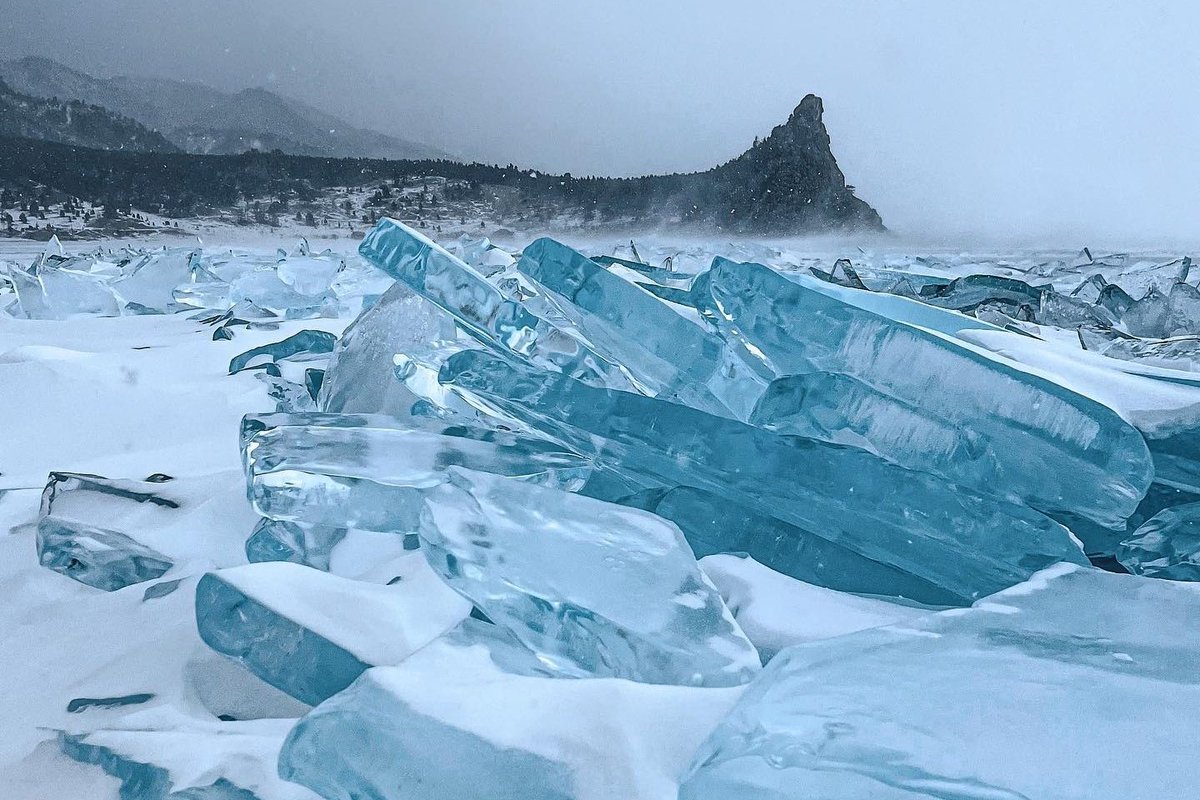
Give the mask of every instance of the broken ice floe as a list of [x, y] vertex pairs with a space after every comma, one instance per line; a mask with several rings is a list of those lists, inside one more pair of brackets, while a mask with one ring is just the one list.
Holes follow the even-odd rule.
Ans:
[[[113, 668], [70, 688], [54, 725], [62, 752], [153, 796], [273, 798], [318, 796], [620, 798], [686, 797], [906, 796], [917, 793], [1087, 798], [1187, 792], [1160, 757], [1194, 740], [1186, 665], [1200, 657], [1185, 630], [1198, 605], [1195, 588], [1149, 578], [1197, 579], [1193, 506], [1200, 505], [1200, 377], [1188, 373], [1200, 292], [1189, 282], [1191, 262], [1082, 254], [1079, 258], [860, 257], [824, 260], [737, 244], [709, 265], [698, 249], [653, 250], [653, 266], [632, 246], [595, 259], [546, 238], [514, 256], [484, 241], [439, 246], [395, 221], [384, 221], [362, 244], [378, 274], [306, 251], [268, 256], [165, 255], [161, 283], [142, 265], [123, 285], [120, 260], [83, 264], [51, 251], [8, 284], [43, 287], [9, 313], [109, 313], [148, 313], [165, 291], [227, 337], [282, 319], [364, 311], [340, 338], [310, 329], [240, 353], [228, 367], [266, 380], [279, 409], [245, 417], [240, 439], [248, 504], [218, 486], [211, 500], [239, 510], [206, 530], [199, 479], [129, 481], [66, 473], [53, 475], [38, 533], [45, 564], [109, 594], [50, 577], [80, 593], [188, 617], [187, 643], [212, 647], [185, 669], [160, 653], [171, 680], [142, 681]], [[165, 287], [183, 269], [189, 288]]]
[[695, 755], [679, 793], [680, 800], [781, 800], [820, 797], [1102, 798], [1185, 796], [1192, 790], [1190, 777], [1164, 767], [1163, 747], [1179, 755], [1199, 753], [1192, 710], [1200, 700], [1193, 665], [1197, 653], [1193, 629], [1200, 593], [1195, 585], [1151, 581], [1062, 565], [1048, 569], [1030, 582], [990, 597], [971, 609], [930, 615], [891, 626], [786, 649], [770, 663]]

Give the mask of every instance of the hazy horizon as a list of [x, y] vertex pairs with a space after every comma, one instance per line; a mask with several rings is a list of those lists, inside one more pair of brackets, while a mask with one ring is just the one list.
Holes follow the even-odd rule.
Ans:
[[1200, 55], [1189, 40], [1200, 22], [1200, 9], [1178, 1], [1126, 6], [1072, 2], [1049, 8], [1033, 3], [739, 3], [736, 13], [715, 2], [657, 4], [648, 9], [624, 0], [599, 7], [532, 2], [359, 3], [353, 13], [322, 2], [265, 0], [251, 8], [225, 0], [200, 0], [184, 5], [137, 0], [6, 0], [13, 9], [0, 24], [0, 53], [5, 59], [40, 54], [98, 76], [130, 74], [198, 81], [230, 91], [259, 85], [302, 100], [351, 122], [420, 141], [468, 159], [584, 174], [627, 175], [704, 169], [732, 158], [783, 120], [806, 93], [822, 95], [835, 154], [847, 178], [893, 230], [908, 237], [1070, 243], [1170, 244], [1200, 241], [1200, 161], [1194, 139], [1200, 127]]

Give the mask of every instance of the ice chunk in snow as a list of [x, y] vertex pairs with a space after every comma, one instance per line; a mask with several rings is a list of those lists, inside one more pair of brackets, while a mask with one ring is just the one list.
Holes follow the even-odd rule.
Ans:
[[44, 491], [38, 526], [38, 551], [41, 564], [88, 585], [111, 591], [165, 574], [177, 562], [194, 560], [205, 567], [229, 565], [241, 561], [241, 536], [237, 533], [238, 520], [249, 520], [249, 508], [242, 498], [236, 471], [163, 482], [113, 479], [79, 473], [53, 472]]
[[174, 565], [171, 559], [122, 532], [101, 527], [87, 522], [115, 524], [121, 517], [126, 505], [142, 504], [141, 511], [150, 510], [151, 514], [138, 514], [141, 520], [161, 523], [181, 504], [163, 492], [162, 484], [127, 480], [116, 480], [80, 473], [52, 472], [42, 496], [37, 539], [39, 560], [42, 565], [85, 584], [111, 592], [131, 584], [160, 577]]
[[728, 607], [765, 662], [787, 646], [824, 639], [914, 618], [931, 612], [927, 609], [832, 590], [798, 581], [762, 565], [751, 558], [731, 555], [711, 555], [700, 560], [700, 566], [717, 587]]
[[1165, 768], [1164, 752], [1191, 764], [1200, 754], [1195, 715], [1200, 695], [1195, 669], [1200, 653], [1193, 626], [1200, 609], [1200, 587], [1111, 574], [1061, 564], [968, 609], [943, 612], [893, 626], [794, 647], [780, 653], [748, 688], [738, 704], [697, 753], [679, 791], [680, 800], [783, 800], [787, 798], [1052, 798], [1060, 800], [1185, 797], [1195, 792], [1189, 772]]
[[320, 411], [345, 413], [377, 413], [403, 417], [409, 416], [412, 405], [419, 399], [396, 378], [394, 357], [401, 353], [411, 356], [427, 351], [441, 341], [455, 339], [455, 326], [449, 315], [410, 289], [406, 284], [398, 282], [392, 285], [376, 304], [361, 314], [344, 332], [333, 351], [318, 399]]
[[630, 382], [617, 366], [596, 354], [584, 341], [574, 338], [557, 325], [532, 313], [526, 305], [508, 298], [471, 267], [416, 231], [394, 220], [384, 218], [366, 237], [360, 245], [360, 255], [452, 315], [462, 328], [481, 343], [499, 353], [517, 357], [544, 368], [561, 371], [591, 383], [618, 388], [629, 388]]
[[196, 619], [201, 638], [213, 649], [240, 662], [263, 680], [312, 706], [349, 686], [369, 666], [396, 664], [464, 619], [470, 611], [470, 605], [438, 580], [419, 554], [412, 554], [407, 572], [393, 585], [381, 585], [347, 579], [301, 565], [284, 562], [263, 562], [206, 574], [196, 587]]
[[278, 750], [291, 721], [284, 718], [223, 722], [201, 720], [180, 715], [149, 714], [123, 719], [120, 726], [81, 733], [60, 733], [59, 746], [64, 754], [79, 762], [97, 765], [121, 782], [119, 793], [121, 800], [315, 800], [311, 791], [278, 778], [275, 767]]
[[496, 623], [506, 628], [548, 665], [569, 676], [622, 677], [649, 683], [714, 686], [738, 685], [750, 679], [759, 666], [758, 655], [737, 626], [711, 582], [702, 574], [684, 538], [676, 526], [645, 512], [482, 473], [451, 468], [451, 482], [428, 492], [420, 530], [422, 548], [434, 570]]
[[194, 248], [164, 248], [157, 251], [140, 255], [122, 267], [122, 275], [110, 284], [124, 302], [126, 311], [135, 310], [139, 313], [148, 313], [173, 311], [184, 307], [174, 300], [174, 289], [193, 281], [194, 267], [200, 252]]
[[1163, 263], [1140, 261], [1123, 270], [1111, 279], [1112, 283], [1116, 284], [1135, 300], [1139, 300], [1152, 291], [1165, 295], [1177, 284], [1187, 280], [1191, 264], [1189, 258], [1182, 258]]
[[591, 473], [589, 461], [556, 444], [515, 434], [447, 424], [435, 419], [416, 418], [406, 421], [371, 415], [308, 414], [304, 415], [250, 415], [244, 423], [244, 429], [260, 428], [246, 440], [243, 450], [251, 501], [261, 516], [329, 528], [354, 528], [386, 532], [414, 532], [421, 505], [421, 491], [445, 480], [447, 467], [455, 465], [502, 474], [558, 488], [577, 489]]
[[245, 545], [247, 560], [251, 562], [283, 561], [301, 564], [323, 570], [329, 570], [332, 550], [345, 536], [347, 532], [345, 528], [328, 528], [299, 523], [263, 518], [257, 525]]
[[[1148, 453], [1138, 433], [1107, 406], [942, 335], [907, 324], [905, 320], [868, 312], [828, 295], [828, 291], [855, 292], [800, 275], [787, 278], [760, 264], [737, 264], [717, 257], [712, 270], [696, 279], [697, 307], [729, 338], [746, 344], [741, 351], [779, 376], [832, 375], [835, 386], [790, 387], [768, 409], [795, 418], [799, 433], [814, 435], [829, 427], [834, 438], [853, 437], [890, 460], [926, 471], [980, 492], [1016, 496], [1044, 512], [1072, 512], [1108, 527], [1119, 528], [1144, 494], [1153, 474]], [[1002, 332], [964, 327], [957, 334], [995, 335]], [[770, 415], [761, 411], [755, 418], [759, 425], [771, 424]], [[864, 300], [880, 296], [856, 291]], [[861, 390], [845, 391], [861, 383]]]
[[291, 255], [279, 262], [275, 268], [280, 281], [302, 295], [318, 295], [328, 292], [338, 272], [344, 268], [344, 262], [327, 251], [317, 256], [306, 255]]
[[387, 800], [662, 800], [674, 796], [676, 778], [695, 748], [735, 701], [741, 689], [657, 686], [616, 679], [570, 680], [514, 674], [495, 664], [488, 642], [447, 637], [433, 642], [397, 666], [370, 669], [354, 685], [312, 710], [289, 735], [280, 754], [280, 775], [330, 798], [360, 797]]
[[154, 579], [166, 573], [174, 564], [168, 558], [122, 533], [77, 522], [63, 521], [51, 516], [39, 519], [37, 543], [39, 561], [43, 566], [85, 584], [107, 591], [114, 591], [134, 583]]
[[[785, 437], [686, 407], [630, 393], [593, 388], [565, 376], [512, 365], [481, 352], [463, 352], [449, 359], [441, 379], [484, 399], [608, 469], [668, 486], [691, 486], [716, 494], [921, 579], [963, 603], [1021, 581], [1038, 569], [1060, 560], [1086, 563], [1080, 549], [1064, 528], [1027, 507], [951, 485], [937, 477], [895, 466], [866, 451], [798, 437]], [[788, 565], [764, 560], [770, 566], [788, 574]], [[741, 538], [738, 531], [730, 531], [730, 544]], [[783, 546], [782, 553], [802, 551]]]
[[1120, 326], [1132, 335], [1144, 337], [1163, 338], [1200, 333], [1200, 289], [1184, 283], [1177, 283], [1165, 291], [1152, 290], [1143, 298], [1129, 305], [1120, 318]]
[[1200, 503], [1187, 503], [1162, 510], [1138, 527], [1131, 537], [1120, 543], [1116, 555], [1119, 562], [1133, 573], [1152, 577], [1185, 581], [1200, 581]]

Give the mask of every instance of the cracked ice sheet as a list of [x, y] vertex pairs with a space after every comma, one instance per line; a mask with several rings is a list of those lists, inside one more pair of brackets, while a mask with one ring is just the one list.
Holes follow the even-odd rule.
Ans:
[[[243, 718], [297, 718], [305, 708], [203, 645], [196, 632], [193, 607], [195, 575], [213, 561], [204, 553], [215, 544], [239, 564], [249, 506], [231, 504], [241, 489], [206, 505], [198, 517], [180, 520], [179, 531], [210, 531], [208, 544], [188, 543], [175, 570], [162, 578], [106, 594], [38, 566], [34, 530], [42, 487], [50, 470], [72, 470], [140, 479], [159, 471], [180, 478], [223, 471], [234, 480], [240, 472], [237, 432], [242, 414], [273, 410], [274, 404], [252, 373], [226, 377], [229, 359], [251, 347], [277, 341], [306, 327], [338, 332], [349, 320], [310, 320], [284, 323], [276, 330], [249, 331], [238, 327], [234, 341], [211, 341], [212, 329], [181, 316], [76, 319], [65, 323], [17, 320], [0, 315], [0, 414], [10, 421], [0, 445], [0, 576], [6, 602], [0, 603], [0, 671], [6, 687], [0, 694], [0, 778], [5, 788], [0, 794], [20, 800], [116, 799], [118, 783], [95, 766], [78, 764], [61, 753], [55, 732], [122, 728], [127, 715], [150, 709], [195, 726], [244, 726], [215, 720], [222, 712]], [[110, 698], [149, 693], [155, 696], [142, 704], [66, 712], [70, 700]], [[184, 578], [173, 592], [142, 602], [147, 587], [168, 585], [176, 578]], [[276, 749], [288, 725], [280, 725], [273, 745]], [[356, 563], [345, 570], [352, 575], [369, 565]], [[273, 755], [264, 762], [268, 776], [273, 770]]]
[[0, 418], [9, 420], [0, 449], [0, 489], [42, 487], [50, 470], [88, 472], [113, 477], [142, 478], [157, 471], [176, 476], [240, 468], [236, 439], [241, 416], [249, 412], [274, 410], [274, 403], [252, 372], [226, 377], [229, 359], [253, 347], [278, 341], [307, 327], [339, 333], [349, 320], [306, 320], [281, 323], [277, 330], [238, 330], [233, 341], [211, 341], [212, 328], [180, 315], [79, 319], [68, 322], [19, 320], [0, 315]]

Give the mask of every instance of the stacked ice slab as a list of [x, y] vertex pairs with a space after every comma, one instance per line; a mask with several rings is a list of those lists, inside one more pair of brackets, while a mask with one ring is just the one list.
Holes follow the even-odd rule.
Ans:
[[[670, 798], [689, 761], [683, 793], [690, 797], [879, 796], [1041, 796], [1051, 745], [1025, 766], [1024, 744], [1069, 738], [1066, 731], [988, 738], [952, 710], [967, 707], [986, 674], [1004, 687], [1008, 731], [1036, 730], [1045, 684], [1068, 681], [1081, 704], [1100, 686], [1131, 704], [1195, 649], [1168, 643], [1197, 594], [1094, 572], [1071, 528], [1123, 532], [1155, 476], [1143, 436], [1112, 408], [965, 339], [999, 329], [944, 308], [721, 259], [693, 279], [611, 258], [606, 267], [551, 239], [532, 242], [516, 263], [473, 256], [474, 266], [399, 223], [385, 219], [363, 242], [360, 253], [398, 282], [336, 345], [315, 413], [254, 414], [244, 420], [241, 442], [250, 500], [263, 519], [246, 546], [252, 560], [285, 561], [211, 573], [198, 585], [196, 614], [203, 639], [266, 681], [316, 708], [293, 729], [280, 754], [280, 774], [329, 798]], [[788, 648], [788, 619], [754, 620], [757, 650], [721, 594], [743, 609], [782, 608], [735, 584], [755, 572], [725, 568], [721, 592], [695, 559], [740, 552], [775, 570], [769, 581], [817, 583], [827, 593], [780, 592], [869, 612], [875, 623], [828, 622], [835, 633], [902, 618], [905, 624]], [[389, 586], [348, 575], [349, 552], [382, 562], [411, 548]], [[1141, 602], [1170, 610], [1150, 633], [1136, 634], [1129, 622]], [[1099, 716], [1075, 734], [1103, 756], [1107, 730]], [[953, 767], [984, 739], [992, 760], [974, 770]], [[913, 671], [912, 704], [891, 684]], [[919, 703], [940, 681], [949, 691], [926, 710]], [[969, 606], [931, 616], [915, 605]], [[1080, 612], [1122, 606], [1081, 622]], [[1168, 718], [1179, 736], [1186, 714]]]
[[[1112, 408], [964, 340], [994, 326], [941, 308], [719, 258], [684, 289], [675, 274], [659, 279], [677, 292], [670, 301], [648, 290], [655, 270], [636, 271], [632, 281], [552, 239], [534, 241], [515, 265], [486, 275], [400, 223], [385, 220], [362, 242], [361, 254], [454, 320], [471, 345], [415, 356], [427, 369], [439, 365], [440, 398], [426, 388], [429, 405], [443, 414], [468, 404], [478, 423], [520, 429], [590, 459], [597, 469], [584, 494], [669, 514], [698, 550], [741, 550], [788, 574], [842, 588], [960, 605], [1003, 588], [1058, 560], [1083, 562], [1078, 543], [1056, 520], [1088, 533], [1123, 530], [1153, 479], [1154, 467], [1142, 435]], [[755, 519], [755, 523], [714, 531], [713, 519]]]

